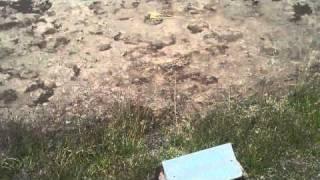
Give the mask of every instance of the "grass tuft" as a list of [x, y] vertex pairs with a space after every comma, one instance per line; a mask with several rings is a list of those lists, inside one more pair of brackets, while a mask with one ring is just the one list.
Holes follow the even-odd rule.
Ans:
[[157, 147], [150, 147], [150, 135], [159, 132], [161, 119], [156, 119], [151, 110], [132, 103], [123, 103], [115, 104], [111, 118], [108, 122], [91, 125], [87, 125], [90, 119], [74, 120], [81, 123], [70, 129], [44, 133], [25, 124], [11, 121], [0, 126], [0, 149], [3, 153], [0, 157], [0, 179], [112, 179], [151, 179], [155, 169], [162, 160], [229, 142], [233, 144], [238, 158], [251, 179], [319, 179], [320, 165], [320, 96], [319, 81], [314, 81], [297, 88], [284, 98], [264, 97], [252, 97], [247, 100], [231, 102], [226, 105], [216, 106], [203, 117], [196, 115], [189, 120], [181, 121], [179, 131], [168, 131], [169, 127], [164, 127], [162, 132], [157, 138], [162, 140]]

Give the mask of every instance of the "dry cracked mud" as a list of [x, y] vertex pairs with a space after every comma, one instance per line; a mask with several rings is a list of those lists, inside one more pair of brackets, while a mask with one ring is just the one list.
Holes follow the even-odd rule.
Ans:
[[319, 73], [320, 23], [320, 3], [316, 0], [303, 1], [293, 0], [174, 0], [104, 0], [99, 1], [83, 0], [0, 0], [0, 117], [14, 116], [29, 117], [30, 121], [37, 120], [40, 115], [57, 121], [66, 116], [105, 116], [111, 104], [115, 101], [127, 99], [140, 103], [150, 108], [158, 115], [174, 109], [180, 114], [203, 110], [228, 98], [239, 98], [258, 93], [263, 94], [270, 91], [284, 92], [295, 83], [305, 68], [312, 65], [314, 71]]

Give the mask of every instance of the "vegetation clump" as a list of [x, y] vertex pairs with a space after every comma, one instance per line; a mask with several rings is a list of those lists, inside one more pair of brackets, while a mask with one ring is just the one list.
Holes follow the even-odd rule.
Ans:
[[[73, 129], [42, 133], [21, 123], [2, 123], [0, 132], [1, 134], [0, 179], [96, 179], [100, 178], [111, 179], [152, 179], [155, 169], [163, 159], [167, 159], [206, 148], [229, 142], [233, 144], [237, 157], [247, 172], [250, 179], [314, 179], [319, 178], [320, 164], [320, 96], [319, 81], [312, 81], [292, 91], [288, 96], [281, 98], [269, 97], [252, 97], [248, 100], [229, 102], [225, 105], [217, 106], [204, 116], [196, 115], [188, 120], [181, 121], [181, 123], [160, 128], [161, 119], [156, 119], [150, 110], [130, 103], [115, 105], [113, 116], [107, 123], [97, 123], [93, 125], [86, 124], [90, 119], [83, 121]], [[150, 147], [150, 142], [156, 139], [160, 139], [160, 143], [155, 147]], [[157, 137], [150, 140], [153, 134], [157, 134]]]

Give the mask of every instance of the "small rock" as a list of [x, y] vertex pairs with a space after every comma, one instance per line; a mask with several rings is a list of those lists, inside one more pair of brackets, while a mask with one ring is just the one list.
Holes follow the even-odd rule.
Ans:
[[103, 7], [103, 3], [100, 1], [95, 1], [91, 3], [88, 8], [93, 11], [94, 14], [99, 15], [104, 14], [105, 12], [105, 10], [101, 7]]
[[52, 89], [57, 88], [57, 84], [53, 81], [48, 81], [48, 80], [44, 82], [44, 87], [48, 89]]
[[[51, 4], [50, 0], [32, 0], [32, 4], [31, 2], [32, 8], [32, 12], [35, 13], [41, 14], [45, 12], [51, 8], [52, 6], [52, 2]], [[24, 0], [19, 0], [22, 1], [26, 1]]]
[[46, 103], [44, 102], [49, 102], [49, 98], [54, 95], [54, 93], [53, 89], [37, 89], [39, 90], [35, 91], [32, 93], [31, 94], [32, 101], [34, 105], [41, 104]]
[[19, 25], [19, 23], [15, 20], [10, 19], [8, 18], [4, 18], [0, 17], [0, 30], [8, 30]]
[[41, 89], [45, 87], [43, 86], [45, 86], [43, 81], [39, 80], [36, 81], [31, 83], [30, 83], [25, 90], [25, 93], [31, 92], [37, 90], [37, 89]]
[[232, 42], [237, 41], [237, 40], [242, 38], [243, 36], [244, 35], [240, 32], [236, 31], [228, 31], [224, 33], [223, 32], [220, 36], [220, 40], [221, 39], [227, 42]]
[[19, 24], [19, 25], [24, 27], [25, 26], [31, 25], [31, 24], [36, 22], [41, 16], [38, 14], [32, 13], [26, 14], [20, 13], [16, 13], [18, 14], [14, 14], [14, 17]]
[[215, 84], [218, 83], [218, 78], [214, 77], [216, 76], [204, 75], [199, 72], [192, 72], [194, 73], [181, 74], [178, 78], [177, 77], [178, 81], [183, 81], [187, 79], [191, 79], [190, 80], [201, 82], [199, 83], [207, 85], [211, 84]]
[[158, 40], [151, 42], [151, 44], [150, 45], [152, 50], [159, 50], [165, 47], [167, 45], [165, 43], [159, 40]]
[[100, 25], [92, 25], [87, 28], [87, 29], [90, 34], [95, 35], [103, 35], [104, 31], [104, 28]]
[[137, 8], [140, 4], [140, 2], [138, 1], [134, 1], [136, 2], [132, 2], [131, 4], [133, 8]]
[[201, 9], [200, 9], [193, 4], [192, 3], [188, 3], [184, 9], [184, 11], [194, 15], [195, 14], [200, 14], [202, 12]]
[[61, 37], [57, 37], [55, 40], [54, 48], [56, 48], [67, 45], [70, 41], [69, 39], [63, 36], [59, 36]]
[[222, 45], [217, 45], [216, 47], [220, 54], [225, 54], [227, 50], [227, 49], [230, 47], [224, 44], [220, 44]]
[[35, 46], [41, 49], [45, 48], [47, 46], [47, 42], [41, 37], [34, 37], [30, 43], [29, 46]]
[[78, 77], [80, 74], [81, 69], [76, 65], [74, 65], [72, 69], [73, 69], [74, 75], [74, 76]]
[[271, 47], [261, 47], [260, 51], [265, 54], [269, 56], [277, 56], [281, 53], [278, 52], [280, 51], [275, 48]]
[[50, 17], [55, 16], [56, 16], [56, 12], [53, 10], [49, 10], [49, 12], [48, 10], [46, 14]]
[[228, 43], [236, 41], [244, 36], [243, 35], [241, 32], [238, 31], [226, 30], [222, 32], [217, 32], [213, 31], [208, 34], [204, 35], [203, 39], [207, 41], [210, 41], [210, 39], [214, 39], [220, 42], [223, 42]]
[[113, 38], [115, 41], [119, 41], [121, 38], [122, 34], [123, 33], [119, 32], [113, 36]]
[[41, 22], [37, 24], [36, 27], [33, 28], [33, 33], [38, 36], [44, 36], [48, 34], [52, 34], [56, 32], [56, 30], [53, 24], [51, 23], [47, 23]]
[[213, 4], [208, 4], [204, 6], [204, 9], [212, 12], [216, 12], [217, 11], [217, 7]]
[[206, 23], [195, 23], [193, 24], [189, 24], [187, 27], [188, 30], [193, 34], [199, 33], [203, 32], [205, 28], [209, 28], [209, 25]]
[[213, 84], [219, 83], [218, 82], [218, 78], [214, 76], [206, 76], [202, 78], [201, 82], [206, 85]]
[[226, 54], [227, 50], [230, 47], [225, 44], [217, 44], [219, 45], [215, 45], [205, 48], [205, 50], [213, 56], [221, 54]]
[[71, 80], [75, 80], [80, 74], [81, 70], [77, 65], [73, 65], [72, 67], [73, 73], [73, 77], [72, 75]]
[[98, 50], [100, 51], [104, 51], [108, 50], [112, 48], [111, 45], [112, 44], [107, 43], [106, 44], [102, 44], [98, 46]]
[[21, 77], [19, 78], [26, 79], [30, 79], [37, 78], [39, 75], [37, 72], [29, 70], [22, 70], [19, 76]]
[[4, 91], [0, 93], [0, 100], [1, 100], [6, 104], [8, 104], [14, 101], [18, 98], [17, 92], [16, 91], [12, 89], [7, 89], [9, 90], [4, 90]]
[[149, 79], [145, 77], [137, 77], [139, 78], [135, 78], [132, 80], [132, 84], [139, 85], [141, 85], [149, 82]]
[[10, 77], [10, 75], [6, 74], [4, 74], [0, 73], [0, 83], [1, 81], [3, 86], [5, 83], [6, 81], [7, 83], [7, 81]]

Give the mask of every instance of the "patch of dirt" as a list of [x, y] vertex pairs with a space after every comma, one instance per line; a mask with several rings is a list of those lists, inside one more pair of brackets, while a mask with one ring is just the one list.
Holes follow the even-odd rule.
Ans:
[[[1, 96], [0, 107], [0, 116], [4, 117], [8, 114], [35, 116], [39, 114], [46, 114], [56, 121], [66, 116], [79, 116], [95, 114], [104, 118], [109, 107], [114, 101], [129, 99], [139, 102], [152, 109], [159, 115], [174, 109], [181, 115], [196, 111], [204, 111], [211, 105], [223, 101], [227, 98], [240, 98], [255, 94], [264, 94], [271, 91], [284, 92], [297, 81], [299, 74], [309, 63], [312, 57], [318, 57], [320, 45], [316, 41], [320, 27], [318, 10], [320, 3], [316, 1], [309, 2], [282, 0], [247, 1], [217, 0], [190, 0], [186, 1], [172, 0], [131, 0], [127, 1], [109, 0], [104, 1], [58, 0], [0, 0], [0, 92]], [[313, 58], [313, 72], [317, 64], [319, 59]]]

